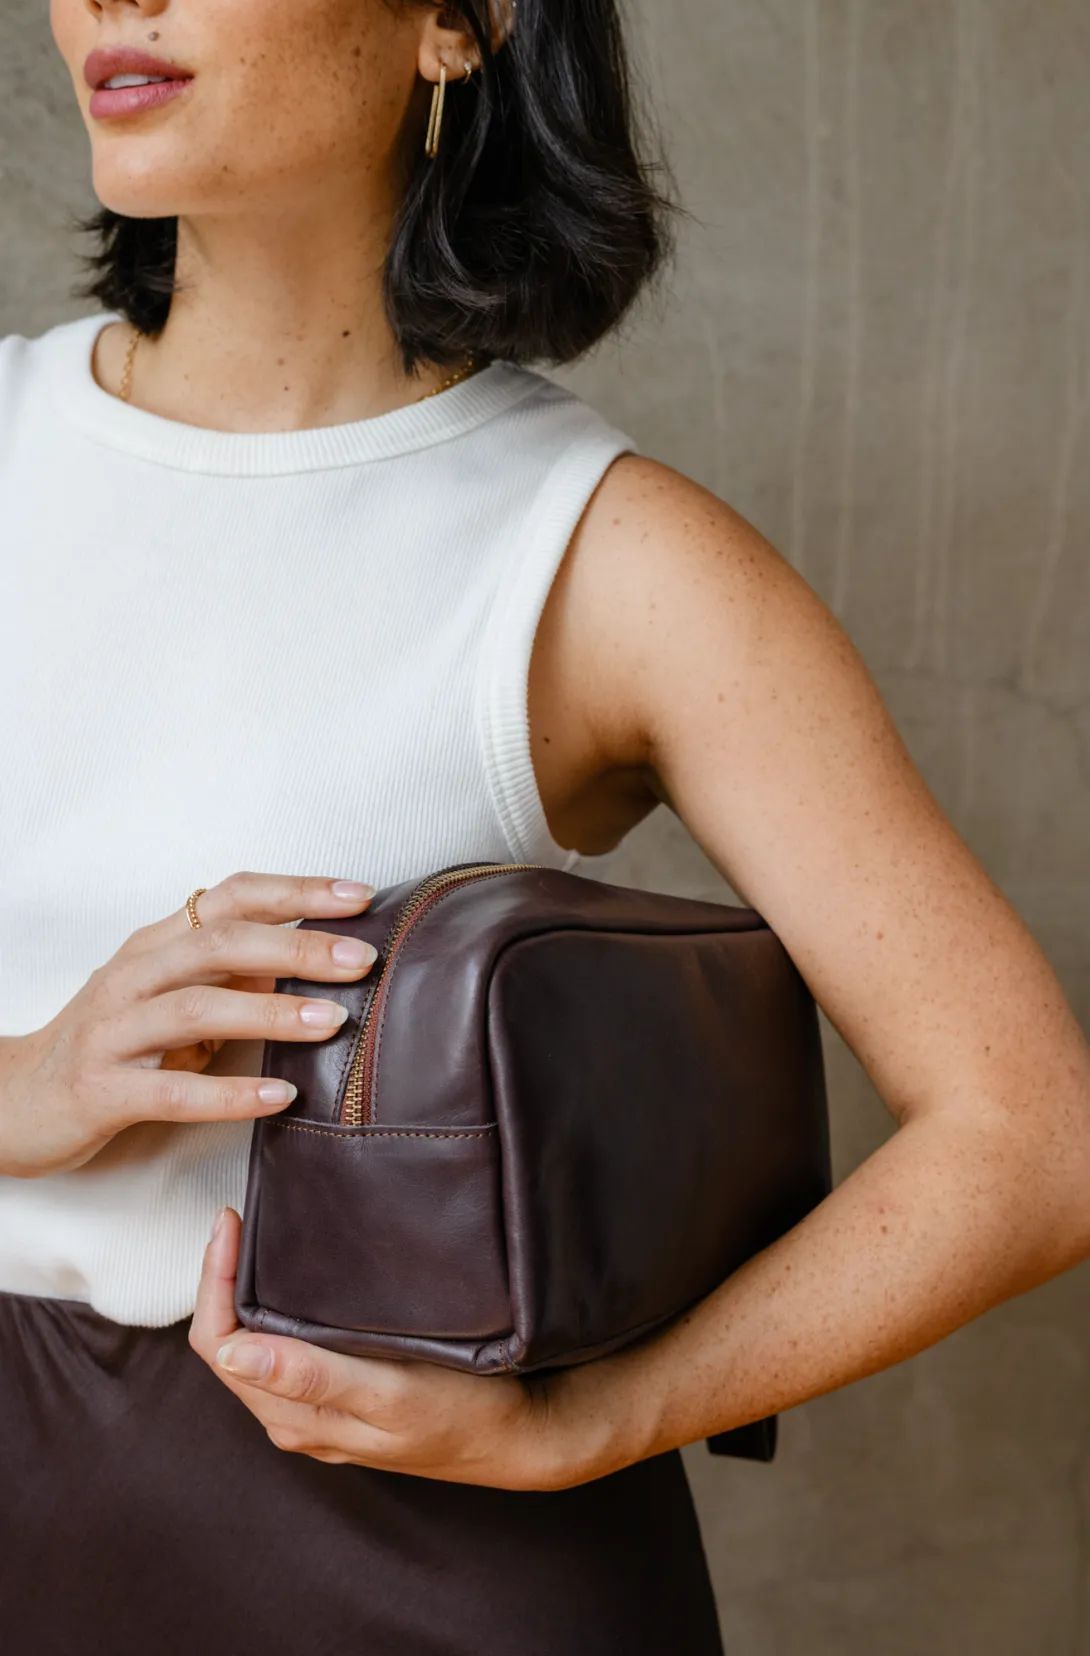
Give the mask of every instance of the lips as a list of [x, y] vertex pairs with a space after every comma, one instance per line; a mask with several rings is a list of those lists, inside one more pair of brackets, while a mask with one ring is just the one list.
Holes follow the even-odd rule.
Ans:
[[193, 72], [181, 66], [126, 47], [92, 51], [84, 66], [84, 79], [91, 89], [90, 114], [97, 118], [109, 118], [142, 112], [157, 107], [184, 92], [194, 78]]

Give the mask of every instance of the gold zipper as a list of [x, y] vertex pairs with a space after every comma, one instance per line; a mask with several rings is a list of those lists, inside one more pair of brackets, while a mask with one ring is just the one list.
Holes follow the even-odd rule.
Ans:
[[361, 1128], [372, 1123], [372, 1099], [378, 1015], [388, 993], [389, 981], [399, 950], [411, 929], [431, 907], [457, 887], [515, 872], [537, 870], [545, 865], [521, 864], [481, 864], [446, 871], [430, 876], [415, 888], [400, 909], [380, 952], [381, 967], [360, 1032], [345, 1090], [341, 1114], [342, 1125]]

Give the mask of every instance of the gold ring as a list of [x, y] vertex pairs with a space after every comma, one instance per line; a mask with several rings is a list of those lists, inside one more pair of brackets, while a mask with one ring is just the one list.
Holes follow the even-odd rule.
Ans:
[[202, 924], [198, 916], [196, 907], [197, 899], [206, 892], [207, 888], [197, 888], [187, 900], [185, 906], [189, 924], [192, 929], [200, 929]]

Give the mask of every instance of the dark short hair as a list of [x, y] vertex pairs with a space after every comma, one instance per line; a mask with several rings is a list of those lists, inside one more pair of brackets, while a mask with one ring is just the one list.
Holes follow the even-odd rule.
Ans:
[[[662, 261], [669, 239], [668, 202], [661, 186], [662, 163], [650, 164], [639, 152], [628, 64], [616, 0], [520, 0], [512, 35], [496, 54], [490, 49], [495, 0], [460, 0], [444, 7], [476, 36], [484, 69], [467, 84], [449, 87], [440, 151], [434, 162], [421, 155], [407, 181], [384, 271], [387, 311], [407, 369], [424, 360], [450, 364], [472, 352], [480, 358], [565, 363], [583, 354], [619, 322]], [[133, 219], [103, 208], [81, 226], [97, 238], [97, 249], [85, 260], [91, 275], [80, 291], [154, 336], [166, 323], [175, 286], [177, 219]]]

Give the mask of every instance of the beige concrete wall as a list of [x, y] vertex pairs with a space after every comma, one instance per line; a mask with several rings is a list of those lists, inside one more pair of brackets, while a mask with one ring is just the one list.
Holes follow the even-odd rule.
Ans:
[[[914, 754], [947, 810], [1046, 946], [1085, 1024], [1090, 1024], [1090, 7], [1082, 0], [644, 0], [634, 10], [643, 60], [691, 219], [668, 296], [572, 379], [655, 455], [681, 466], [751, 516], [832, 603], [864, 653]], [[732, 1656], [1090, 1656], [1090, 1276], [1084, 1270], [992, 1315], [919, 1360], [788, 1417], [775, 1469], [691, 1459]], [[81, 137], [47, 44], [45, 0], [5, 0], [0, 17], [0, 332], [36, 330], [67, 314], [71, 258], [64, 214], [87, 200]], [[677, 827], [663, 817], [636, 835], [619, 860], [618, 877], [695, 894], [725, 888]], [[839, 1170], [847, 1170], [887, 1133], [887, 1119], [852, 1057], [826, 1027]]]

